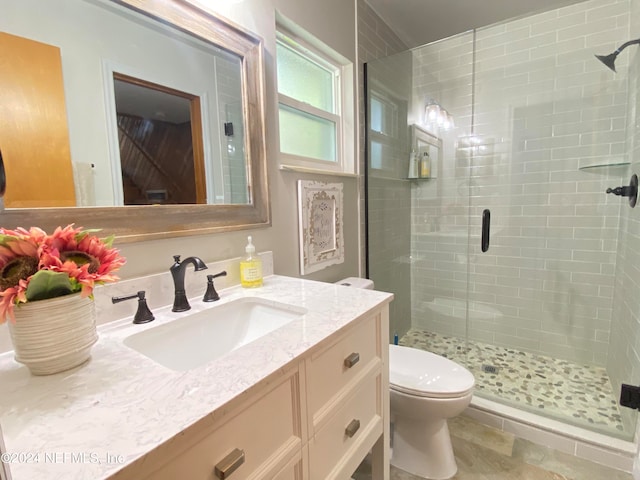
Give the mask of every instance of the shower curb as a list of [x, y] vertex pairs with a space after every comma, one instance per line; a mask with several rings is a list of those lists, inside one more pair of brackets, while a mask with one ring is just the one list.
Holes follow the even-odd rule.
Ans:
[[514, 435], [537, 444], [544, 446], [621, 471], [632, 473], [637, 446], [634, 442], [623, 440], [570, 425], [527, 412], [486, 399], [474, 396], [470, 405], [463, 414], [486, 425]]

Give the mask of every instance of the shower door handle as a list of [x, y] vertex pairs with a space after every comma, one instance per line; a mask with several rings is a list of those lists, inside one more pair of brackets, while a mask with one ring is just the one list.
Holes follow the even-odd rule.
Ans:
[[481, 248], [482, 252], [487, 252], [489, 248], [490, 238], [490, 209], [484, 209], [482, 216], [482, 229], [481, 244]]

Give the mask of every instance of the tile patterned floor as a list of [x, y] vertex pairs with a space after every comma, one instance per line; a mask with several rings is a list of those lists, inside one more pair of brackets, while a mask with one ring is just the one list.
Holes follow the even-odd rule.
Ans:
[[[608, 434], [621, 436], [634, 434], [625, 431], [618, 408], [617, 401], [604, 368], [586, 365], [579, 365], [566, 361], [506, 348], [461, 339], [416, 329], [412, 329], [400, 339], [400, 344], [433, 352], [451, 359], [467, 367], [476, 377], [476, 390], [489, 398], [494, 399], [575, 425]], [[482, 369], [486, 365], [498, 368], [496, 374]]]
[[[633, 480], [630, 474], [596, 464], [592, 462], [559, 452], [515, 437], [511, 434], [488, 427], [464, 416], [460, 416], [450, 420], [449, 425], [455, 455], [459, 470], [452, 480]], [[423, 480], [420, 478], [391, 466], [391, 480]], [[370, 465], [365, 461], [353, 475], [354, 480], [371, 480]]]

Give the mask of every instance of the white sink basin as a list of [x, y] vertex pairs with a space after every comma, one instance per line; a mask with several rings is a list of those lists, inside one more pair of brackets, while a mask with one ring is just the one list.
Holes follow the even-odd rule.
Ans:
[[185, 315], [166, 324], [131, 335], [124, 340], [124, 344], [162, 365], [175, 371], [185, 371], [203, 365], [245, 345], [296, 319], [300, 319], [307, 311], [303, 308], [253, 297], [246, 297], [213, 307], [206, 310]]

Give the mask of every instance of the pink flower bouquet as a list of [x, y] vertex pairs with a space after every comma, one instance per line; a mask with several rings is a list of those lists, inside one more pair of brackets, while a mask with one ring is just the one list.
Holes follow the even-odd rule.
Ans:
[[4, 323], [8, 318], [15, 322], [14, 308], [22, 303], [52, 298], [80, 292], [83, 297], [91, 296], [95, 285], [118, 280], [114, 273], [126, 262], [117, 249], [112, 248], [113, 236], [101, 239], [94, 235], [98, 230], [85, 230], [69, 225], [63, 228], [59, 227], [50, 235], [39, 228], [33, 227], [29, 230], [20, 227], [15, 230], [0, 228], [0, 323]]

